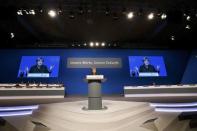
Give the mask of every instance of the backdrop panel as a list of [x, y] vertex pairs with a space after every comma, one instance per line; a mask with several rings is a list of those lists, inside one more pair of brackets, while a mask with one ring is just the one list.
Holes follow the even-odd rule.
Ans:
[[[35, 82], [39, 82], [54, 83], [61, 82], [65, 84], [67, 93], [70, 94], [87, 94], [87, 84], [83, 80], [87, 74], [91, 74], [91, 70], [87, 68], [67, 68], [67, 58], [77, 57], [82, 58], [90, 57], [93, 58], [110, 58], [108, 57], [117, 58], [121, 58], [122, 62], [122, 68], [101, 68], [96, 71], [100, 74], [102, 74], [108, 79], [103, 85], [102, 90], [104, 94], [118, 94], [123, 93], [123, 86], [128, 85], [149, 85], [153, 83], [160, 84], [176, 84], [181, 82], [184, 71], [187, 64], [188, 58], [190, 54], [188, 51], [176, 50], [178, 51], [158, 50], [131, 50], [127, 49], [123, 50], [119, 49], [68, 49], [22, 49], [14, 49], [11, 50], [0, 50], [0, 57], [1, 61], [0, 68], [0, 82], [6, 82], [4, 83], [13, 82], [22, 82], [20, 81], [28, 82], [26, 81]], [[17, 76], [22, 56], [60, 56], [59, 76], [56, 78], [17, 78]], [[129, 61], [128, 56], [162, 56], [164, 60], [166, 68], [167, 76], [163, 77], [155, 77], [139, 78], [130, 76], [129, 65]]]

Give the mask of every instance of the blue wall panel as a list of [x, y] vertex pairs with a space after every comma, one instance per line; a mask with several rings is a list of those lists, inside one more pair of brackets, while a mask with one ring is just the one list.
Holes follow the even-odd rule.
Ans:
[[190, 58], [188, 62], [188, 64], [186, 68], [185, 72], [183, 76], [182, 83], [185, 84], [195, 84], [193, 83], [197, 84], [197, 50], [196, 50], [192, 52]]
[[[40, 49], [16, 50], [0, 50], [0, 57], [1, 61], [0, 68], [0, 82], [19, 82], [23, 81], [25, 82], [29, 81], [53, 83], [60, 82], [64, 83], [67, 89], [66, 89], [68, 94], [87, 94], [87, 84], [83, 80], [87, 74], [90, 74], [91, 70], [89, 69], [68, 69], [66, 66], [66, 61], [68, 57], [120, 57], [122, 60], [122, 68], [110, 69], [98, 69], [97, 72], [101, 74], [104, 74], [107, 80], [103, 85], [102, 90], [104, 94], [118, 94], [123, 93], [123, 86], [128, 85], [149, 85], [154, 82], [157, 84], [177, 84], [182, 80], [182, 76], [186, 66], [189, 55], [189, 52], [180, 50], [176, 51], [160, 50], [132, 50], [110, 49], [112, 50], [106, 49]], [[17, 77], [18, 70], [20, 65], [21, 56], [28, 56], [33, 56], [38, 55], [51, 56], [49, 55], [56, 56], [60, 56], [60, 60], [59, 77], [57, 78], [36, 78], [32, 79], [24, 78], [22, 79]], [[131, 55], [135, 56], [139, 55], [152, 56], [163, 56], [165, 62], [167, 73], [167, 77], [151, 78], [136, 78], [130, 77], [129, 70], [129, 65], [128, 56], [133, 56]]]

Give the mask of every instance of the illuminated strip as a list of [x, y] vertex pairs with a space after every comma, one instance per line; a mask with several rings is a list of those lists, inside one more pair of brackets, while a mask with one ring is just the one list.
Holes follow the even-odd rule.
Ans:
[[6, 91], [15, 90], [19, 91], [22, 90], [33, 91], [37, 90], [35, 91], [49, 90], [62, 90], [63, 92], [64, 88], [64, 87], [51, 86], [45, 87], [38, 87], [30, 86], [30, 88], [26, 87], [16, 88], [18, 87], [12, 87], [8, 88], [4, 87], [0, 87], [0, 92], [1, 90]]
[[191, 96], [189, 97], [193, 96], [197, 96], [197, 93], [160, 93], [162, 94], [159, 93], [157, 94], [126, 94], [123, 96], [128, 97], [168, 97], [173, 96], [171, 97], [182, 96]]
[[158, 112], [197, 112], [197, 108], [155, 108], [155, 111]]
[[159, 88], [163, 89], [167, 88], [165, 89], [170, 89], [185, 88], [197, 88], [197, 84], [195, 85], [187, 85], [179, 86], [173, 85], [169, 85], [163, 86], [165, 85], [157, 86], [158, 85], [154, 86], [125, 86], [124, 89], [129, 89], [133, 90], [134, 89], [139, 89], [137, 90], [142, 89], [161, 89]]
[[44, 99], [57, 98], [64, 98], [64, 96], [63, 95], [60, 95], [56, 96], [0, 96], [0, 100], [13, 100], [13, 99], [15, 100], [20, 99], [18, 100], [23, 99], [21, 100], [26, 99]]
[[30, 115], [34, 112], [31, 110], [29, 111], [23, 111], [9, 112], [0, 112], [0, 117], [13, 116], [19, 116], [26, 115]]
[[13, 111], [26, 110], [34, 110], [38, 109], [39, 106], [37, 105], [33, 105], [31, 106], [23, 106], [9, 107], [0, 107], [0, 111]]
[[197, 102], [192, 102], [194, 103], [150, 103], [150, 106], [153, 107], [190, 107], [197, 106]]

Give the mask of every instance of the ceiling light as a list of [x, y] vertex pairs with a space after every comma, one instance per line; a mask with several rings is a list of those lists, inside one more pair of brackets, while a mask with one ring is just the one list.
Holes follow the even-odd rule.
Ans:
[[161, 16], [161, 19], [166, 19], [167, 17], [167, 15], [163, 13]]
[[127, 15], [128, 20], [129, 19], [132, 19], [134, 17], [134, 13], [133, 12], [129, 12]]
[[22, 10], [27, 14], [25, 15], [29, 15], [29, 12], [26, 10]]
[[189, 16], [187, 16], [186, 19], [188, 21], [190, 21], [191, 17]]
[[98, 48], [99, 44], [97, 41], [95, 44]]
[[70, 11], [69, 16], [70, 19], [74, 19], [75, 17], [74, 12], [72, 11]]
[[175, 40], [175, 36], [171, 36], [171, 40], [174, 41]]
[[93, 41], [92, 43], [91, 41], [89, 45], [91, 46], [89, 47], [91, 47], [95, 46], [94, 45]]
[[35, 11], [34, 10], [30, 10], [29, 13], [30, 14], [35, 15]]
[[12, 31], [10, 34], [10, 38], [12, 39], [16, 36], [15, 35]]
[[23, 15], [22, 10], [18, 10], [17, 13], [17, 15]]
[[101, 44], [102, 48], [103, 47], [106, 45], [103, 41]]
[[53, 18], [56, 17], [57, 13], [56, 15], [56, 11], [53, 10], [49, 10], [48, 13], [49, 16]]
[[150, 13], [148, 16], [148, 19], [151, 20], [154, 18], [154, 13]]
[[186, 27], [185, 28], [189, 30], [191, 29], [190, 25], [186, 25]]

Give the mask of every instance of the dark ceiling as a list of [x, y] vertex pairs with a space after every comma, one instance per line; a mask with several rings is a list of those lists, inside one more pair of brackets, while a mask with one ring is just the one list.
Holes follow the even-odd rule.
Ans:
[[[197, 16], [196, 18], [197, 10], [197, 0], [19, 0], [1, 0], [0, 5], [0, 9], [2, 16], [0, 19], [0, 33], [3, 43], [0, 47], [20, 47], [18, 48], [33, 47], [70, 47], [74, 43], [81, 43], [93, 41], [112, 43], [116, 43], [118, 48], [145, 48], [149, 47], [164, 48], [177, 47], [177, 43], [188, 43], [186, 47], [194, 47], [193, 43], [197, 42], [196, 38], [197, 30]], [[36, 15], [17, 15], [17, 10], [31, 10], [31, 9], [35, 10]], [[61, 12], [54, 18], [49, 17], [47, 13], [51, 9]], [[127, 19], [126, 14], [130, 11], [134, 11], [134, 18], [130, 20]], [[156, 17], [152, 20], [148, 20], [147, 15], [151, 12], [155, 13]], [[163, 20], [159, 17], [161, 13], [167, 13], [167, 19]], [[187, 15], [192, 18], [188, 21], [186, 19]], [[185, 29], [188, 24], [191, 29]], [[10, 33], [14, 33], [14, 38], [12, 38]], [[175, 40], [170, 39], [173, 36]], [[185, 47], [180, 44], [179, 47]]]

